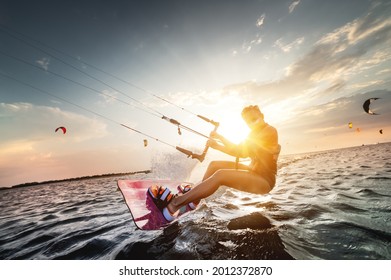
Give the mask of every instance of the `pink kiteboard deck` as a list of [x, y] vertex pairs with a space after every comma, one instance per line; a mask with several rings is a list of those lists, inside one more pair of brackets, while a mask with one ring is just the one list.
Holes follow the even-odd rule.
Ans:
[[[163, 216], [160, 210], [155, 205], [149, 195], [147, 195], [147, 191], [150, 186], [156, 184], [165, 186], [169, 188], [173, 194], [178, 193], [177, 186], [184, 182], [165, 180], [119, 180], [117, 183], [119, 188], [130, 211], [134, 222], [137, 227], [142, 230], [157, 230], [166, 227], [173, 222], [167, 221]], [[184, 207], [184, 208], [180, 210], [178, 217], [189, 211], [189, 208]]]

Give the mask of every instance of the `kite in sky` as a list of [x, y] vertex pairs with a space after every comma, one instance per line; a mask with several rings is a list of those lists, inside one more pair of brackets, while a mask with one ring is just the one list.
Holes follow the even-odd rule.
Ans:
[[371, 115], [377, 115], [377, 114], [370, 110], [370, 104], [374, 101], [380, 98], [369, 98], [371, 99], [367, 99], [363, 104], [363, 108], [365, 112]]
[[62, 126], [57, 128], [56, 128], [55, 132], [56, 132], [61, 129], [64, 135], [66, 132], [66, 128]]

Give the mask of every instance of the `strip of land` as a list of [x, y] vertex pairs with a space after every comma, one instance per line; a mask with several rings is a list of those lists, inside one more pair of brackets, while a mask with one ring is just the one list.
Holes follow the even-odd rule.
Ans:
[[53, 180], [38, 182], [29, 182], [21, 184], [15, 185], [9, 188], [5, 187], [0, 187], [0, 190], [4, 189], [17, 188], [26, 187], [51, 183], [53, 183], [68, 182], [80, 180], [93, 179], [99, 178], [112, 177], [126, 176], [138, 174], [147, 174], [151, 172], [151, 170], [145, 170], [141, 171], [130, 172], [120, 173], [111, 173], [96, 175], [86, 176], [71, 178], [57, 180]]

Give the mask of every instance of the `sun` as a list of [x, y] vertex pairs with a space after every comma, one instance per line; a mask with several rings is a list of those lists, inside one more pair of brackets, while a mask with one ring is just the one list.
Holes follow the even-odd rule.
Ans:
[[[233, 114], [221, 113], [219, 118], [220, 126], [217, 132], [232, 142], [238, 144], [246, 139], [250, 131], [250, 129], [242, 118], [240, 114]], [[291, 105], [287, 102], [284, 101], [267, 106], [261, 109], [265, 116], [265, 121], [273, 125], [278, 125], [288, 120], [292, 117], [293, 113], [289, 107]]]
[[221, 119], [220, 126], [218, 130], [219, 135], [220, 134], [229, 140], [236, 144], [238, 144], [243, 141], [247, 137], [250, 130], [241, 117], [230, 115], [231, 116], [226, 116], [225, 115], [223, 119]]

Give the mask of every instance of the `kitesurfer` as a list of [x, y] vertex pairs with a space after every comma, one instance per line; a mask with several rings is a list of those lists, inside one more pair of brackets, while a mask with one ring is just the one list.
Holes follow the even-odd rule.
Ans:
[[[258, 194], [265, 194], [271, 191], [275, 185], [277, 169], [277, 161], [281, 147], [278, 143], [278, 134], [276, 129], [265, 122], [264, 117], [258, 106], [247, 106], [242, 111], [242, 117], [250, 129], [250, 133], [245, 141], [237, 145], [229, 141], [224, 137], [216, 132], [212, 132], [208, 143], [210, 147], [225, 153], [236, 157], [236, 161], [212, 161], [209, 165], [204, 175], [202, 182], [190, 189], [183, 191], [181, 195], [173, 195], [169, 189], [163, 186], [153, 185], [148, 190], [149, 194], [168, 221], [175, 219], [179, 209], [183, 206], [193, 202], [197, 203], [200, 199], [208, 197], [216, 191], [222, 185], [227, 186], [242, 191]], [[251, 158], [251, 163], [247, 165], [239, 163], [239, 158], [247, 158]]]

